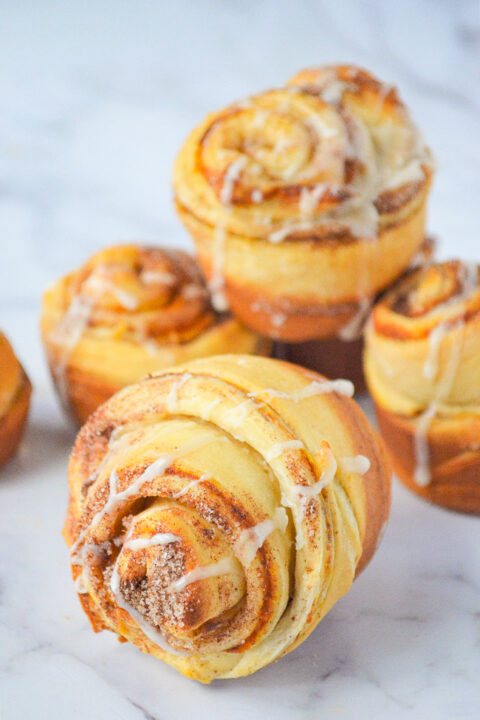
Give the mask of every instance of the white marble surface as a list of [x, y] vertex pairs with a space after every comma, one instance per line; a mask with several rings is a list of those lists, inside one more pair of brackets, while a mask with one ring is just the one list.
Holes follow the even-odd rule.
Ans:
[[459, 255], [478, 260], [478, 230], [480, 218], [480, 5], [475, 1], [419, 0], [352, 2], [139, 2], [7, 2], [0, 4], [0, 325], [11, 337], [35, 384], [31, 421], [21, 453], [0, 475], [0, 718], [7, 720], [51, 717], [92, 719], [254, 718], [478, 718], [480, 714], [480, 520], [428, 507], [395, 484], [391, 519], [384, 541], [373, 563], [307, 642], [283, 660], [249, 678], [201, 687], [106, 633], [94, 636], [74, 594], [60, 532], [66, 504], [66, 464], [72, 436], [58, 409], [46, 374], [37, 331], [39, 296], [44, 286], [102, 245], [136, 237], [173, 245], [188, 245], [171, 206], [170, 178], [173, 156], [187, 130], [208, 111], [253, 90], [275, 85], [304, 65], [343, 60], [364, 64], [401, 88], [438, 159], [439, 168], [430, 207], [430, 228], [442, 238], [441, 256]]

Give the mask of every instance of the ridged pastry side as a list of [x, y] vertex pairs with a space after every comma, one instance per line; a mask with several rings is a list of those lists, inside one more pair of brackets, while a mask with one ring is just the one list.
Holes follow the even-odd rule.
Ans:
[[362, 306], [404, 272], [423, 241], [426, 203], [432, 176], [431, 158], [396, 91], [364, 71], [348, 66], [334, 66], [299, 74], [287, 86], [250, 97], [208, 116], [188, 137], [178, 155], [174, 170], [174, 187], [178, 214], [195, 241], [200, 262], [207, 277], [218, 307], [228, 306], [248, 326], [278, 340], [299, 341], [334, 336], [362, 310]]
[[367, 329], [364, 367], [368, 385], [375, 401], [380, 428], [390, 451], [396, 472], [409, 488], [426, 499], [452, 509], [480, 513], [480, 291], [477, 265], [451, 261], [419, 270], [400, 283], [376, 305]]
[[305, 639], [337, 600], [348, 590], [355, 576], [367, 564], [375, 550], [388, 515], [390, 492], [390, 471], [382, 443], [357, 405], [344, 394], [353, 392], [348, 381], [332, 382], [291, 364], [257, 357], [229, 355], [198, 360], [146, 379], [117, 393], [91, 417], [77, 438], [69, 465], [70, 503], [64, 534], [71, 551], [73, 577], [83, 606], [96, 630], [108, 628], [200, 682], [249, 674], [284, 655]]
[[270, 344], [229, 316], [217, 314], [212, 308], [206, 287], [197, 265], [191, 256], [181, 251], [134, 245], [122, 245], [105, 249], [95, 255], [81, 268], [58, 281], [44, 296], [42, 319], [42, 335], [56, 388], [67, 409], [77, 423], [81, 424], [102, 403], [115, 392], [145, 375], [193, 358], [226, 352], [269, 353]]

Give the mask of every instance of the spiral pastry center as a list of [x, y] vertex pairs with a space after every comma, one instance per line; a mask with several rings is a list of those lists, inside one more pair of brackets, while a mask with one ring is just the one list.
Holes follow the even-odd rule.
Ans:
[[201, 161], [206, 178], [224, 206], [249, 203], [276, 198], [289, 202], [299, 201], [302, 191], [315, 189], [318, 184], [325, 184], [321, 193], [317, 191], [316, 201], [340, 188], [350, 179], [346, 163], [352, 152], [349, 135], [349, 126], [338, 112], [319, 98], [287, 92], [273, 91], [250, 99], [245, 107], [237, 107], [220, 116], [205, 133], [201, 143]]
[[168, 309], [180, 303], [190, 309], [190, 316], [198, 314], [208, 307], [208, 296], [197, 269], [187, 256], [179, 252], [132, 246], [121, 246], [97, 254], [78, 276], [73, 289], [77, 296], [82, 296], [86, 304], [91, 306], [91, 317], [94, 322], [108, 326], [117, 322], [119, 317], [143, 314], [147, 317], [156, 311]]
[[245, 593], [245, 581], [241, 566], [217, 530], [208, 525], [199, 514], [172, 503], [157, 501], [148, 509], [134, 518], [113, 569], [110, 586], [114, 595], [136, 610], [151, 625], [191, 650], [195, 641], [195, 631], [212, 620], [221, 621], [223, 616], [241, 600]]
[[467, 264], [456, 261], [450, 261], [414, 271], [386, 295], [383, 302], [378, 304], [373, 313], [373, 324], [376, 331], [386, 337], [408, 340], [429, 337], [435, 350], [442, 334], [460, 323], [465, 322], [480, 312], [480, 294], [478, 268], [475, 263]]

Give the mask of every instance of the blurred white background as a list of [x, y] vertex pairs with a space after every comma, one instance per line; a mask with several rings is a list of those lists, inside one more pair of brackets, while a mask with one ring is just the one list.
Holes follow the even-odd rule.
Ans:
[[170, 245], [190, 243], [174, 214], [171, 199], [171, 170], [174, 156], [188, 130], [208, 112], [252, 92], [280, 84], [301, 67], [335, 61], [354, 62], [373, 70], [383, 79], [398, 86], [437, 158], [438, 170], [430, 206], [430, 229], [442, 238], [444, 255], [458, 252], [475, 259], [479, 221], [480, 167], [480, 5], [472, 0], [330, 1], [246, 0], [242, 2], [207, 0], [111, 2], [92, 0], [85, 2], [13, 1], [0, 4], [0, 238], [2, 253], [0, 288], [1, 312], [18, 303], [36, 303], [45, 285], [80, 262], [98, 247], [120, 240], [137, 238]]

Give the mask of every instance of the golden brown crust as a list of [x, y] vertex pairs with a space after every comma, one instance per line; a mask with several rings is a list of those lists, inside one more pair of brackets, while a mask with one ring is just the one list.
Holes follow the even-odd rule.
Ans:
[[286, 87], [260, 94], [207, 117], [188, 137], [177, 158], [173, 177], [178, 214], [196, 242], [199, 260], [219, 303], [229, 302], [242, 322], [274, 338], [291, 342], [332, 336], [354, 316], [362, 302], [386, 287], [406, 269], [423, 241], [426, 201], [432, 176], [431, 160], [395, 91], [359, 69], [340, 65], [302, 73]]
[[[235, 677], [253, 672], [296, 647], [347, 589], [372, 556], [389, 512], [390, 470], [380, 440], [355, 402], [335, 392], [322, 377], [288, 363], [249, 356], [230, 355], [198, 360], [144, 380], [118, 393], [94, 413], [78, 435], [69, 465], [70, 505], [63, 535], [72, 549], [72, 569], [84, 608], [96, 630], [108, 627], [196, 680], [208, 682], [216, 677]], [[370, 462], [356, 458], [364, 454]]]
[[451, 261], [416, 270], [395, 286], [375, 307], [367, 330], [364, 367], [368, 385], [375, 401], [380, 428], [391, 454], [396, 472], [404, 483], [421, 497], [448, 508], [480, 514], [480, 457], [479, 446], [480, 416], [480, 287], [478, 265]]
[[31, 391], [31, 385], [28, 378], [15, 355], [13, 349], [4, 335], [0, 332], [0, 365], [1, 369], [0, 378], [0, 468], [14, 455], [20, 442], [28, 414]]
[[76, 422], [80, 424], [101, 404], [117, 390], [147, 374], [192, 358], [228, 351], [269, 353], [270, 344], [242, 326], [234, 319], [216, 314], [211, 305], [207, 290], [197, 265], [191, 256], [181, 251], [134, 245], [123, 245], [108, 248], [97, 253], [80, 268], [59, 281], [45, 294], [42, 321], [42, 333], [53, 378], [59, 394]]
[[410, 490], [429, 502], [457, 511], [476, 514], [480, 514], [480, 418], [468, 416], [451, 419], [437, 419], [429, 429], [428, 441], [432, 481], [428, 486], [422, 487], [413, 480], [417, 462], [415, 446], [416, 419], [393, 414], [376, 403], [375, 408], [381, 433], [389, 449], [395, 473]]

